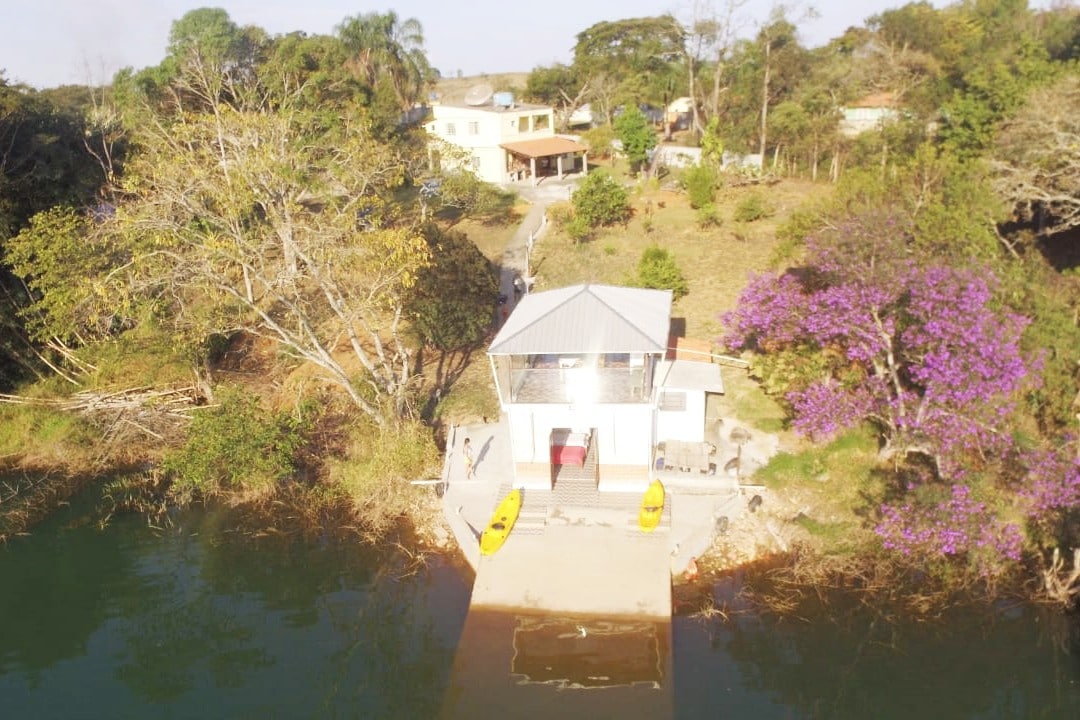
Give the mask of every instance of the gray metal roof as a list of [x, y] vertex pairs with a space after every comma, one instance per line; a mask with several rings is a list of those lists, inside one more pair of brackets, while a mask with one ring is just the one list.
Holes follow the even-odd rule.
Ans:
[[664, 388], [683, 390], [698, 390], [716, 393], [724, 392], [720, 365], [711, 363], [692, 360], [675, 359], [660, 362], [657, 371], [657, 384]]
[[521, 299], [494, 339], [488, 351], [491, 355], [509, 355], [575, 353], [665, 353], [668, 346], [672, 291], [586, 284], [530, 294]]

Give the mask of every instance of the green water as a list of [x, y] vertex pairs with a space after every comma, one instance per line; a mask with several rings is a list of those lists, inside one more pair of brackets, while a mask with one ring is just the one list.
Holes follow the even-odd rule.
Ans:
[[[356, 546], [290, 544], [274, 538], [254, 539], [224, 530], [216, 514], [194, 512], [175, 516], [167, 528], [153, 528], [137, 517], [114, 518], [101, 530], [90, 514], [70, 510], [0, 550], [0, 718], [423, 718], [455, 715], [454, 708], [468, 708], [467, 717], [884, 718], [1080, 718], [1080, 647], [1074, 627], [1057, 614], [1024, 607], [958, 612], [932, 623], [906, 623], [864, 606], [836, 607], [803, 619], [772, 619], [745, 612], [728, 621], [677, 615], [671, 624], [645, 625], [620, 636], [618, 624], [597, 619], [582, 640], [575, 640], [577, 621], [506, 616], [466, 624], [470, 578], [454, 564], [434, 559], [420, 566], [404, 553]], [[633, 680], [633, 687], [604, 688], [604, 678]]]
[[135, 517], [113, 519], [104, 532], [92, 524], [69, 526], [60, 518], [0, 550], [0, 718], [424, 718], [437, 712], [468, 602], [468, 582], [453, 568], [438, 562], [417, 569], [405, 555], [356, 547], [297, 546], [272, 539], [257, 541], [220, 530], [215, 515], [192, 513], [175, 517], [172, 529], [154, 530]]

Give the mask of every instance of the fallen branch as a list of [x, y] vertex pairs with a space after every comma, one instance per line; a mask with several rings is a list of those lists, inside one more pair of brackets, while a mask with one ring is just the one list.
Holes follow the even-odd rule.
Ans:
[[107, 440], [118, 441], [133, 430], [160, 442], [187, 423], [193, 410], [205, 403], [196, 385], [172, 388], [158, 388], [140, 387], [107, 392], [97, 391], [82, 391], [64, 398], [42, 398], [5, 394], [0, 394], [0, 402], [5, 403], [48, 408], [77, 414], [103, 429]]
[[1074, 549], [1073, 553], [1071, 570], [1064, 574], [1064, 563], [1059, 548], [1054, 548], [1050, 565], [1043, 573], [1044, 586], [1050, 598], [1068, 608], [1072, 606], [1076, 597], [1080, 592], [1080, 548]]

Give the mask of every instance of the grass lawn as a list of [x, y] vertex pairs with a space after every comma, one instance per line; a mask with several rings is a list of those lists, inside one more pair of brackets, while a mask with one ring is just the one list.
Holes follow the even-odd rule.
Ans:
[[[675, 304], [672, 317], [685, 319], [686, 336], [715, 343], [722, 330], [718, 315], [733, 308], [749, 274], [765, 270], [776, 246], [775, 231], [804, 200], [829, 192], [830, 186], [797, 181], [785, 181], [775, 184], [722, 189], [717, 205], [722, 222], [720, 227], [701, 229], [696, 222], [696, 211], [690, 208], [686, 195], [646, 184], [633, 187], [631, 195], [634, 216], [626, 225], [601, 229], [592, 240], [578, 244], [553, 225], [538, 242], [532, 256], [539, 291], [585, 282], [625, 285], [636, 275], [637, 264], [644, 250], [654, 244], [669, 250], [688, 282], [690, 293]], [[750, 223], [739, 223], [731, 218], [740, 201], [753, 193], [759, 193], [776, 211], [771, 217]]]

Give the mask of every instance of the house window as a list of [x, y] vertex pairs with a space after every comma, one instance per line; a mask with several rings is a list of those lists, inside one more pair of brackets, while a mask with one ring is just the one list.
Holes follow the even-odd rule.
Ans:
[[479, 135], [479, 121], [472, 121], [468, 123], [469, 135]]
[[523, 116], [518, 118], [518, 131], [523, 133], [529, 131], [529, 117]]
[[447, 122], [446, 127], [446, 136], [456, 136], [456, 127], [454, 123]]
[[474, 155], [470, 157], [470, 162], [472, 169], [478, 171], [480, 168], [480, 160], [479, 156]]
[[546, 114], [538, 115], [533, 116], [533, 130], [544, 130], [548, 128], [550, 116]]
[[686, 411], [686, 392], [662, 391], [660, 395], [659, 409], [662, 411]]

